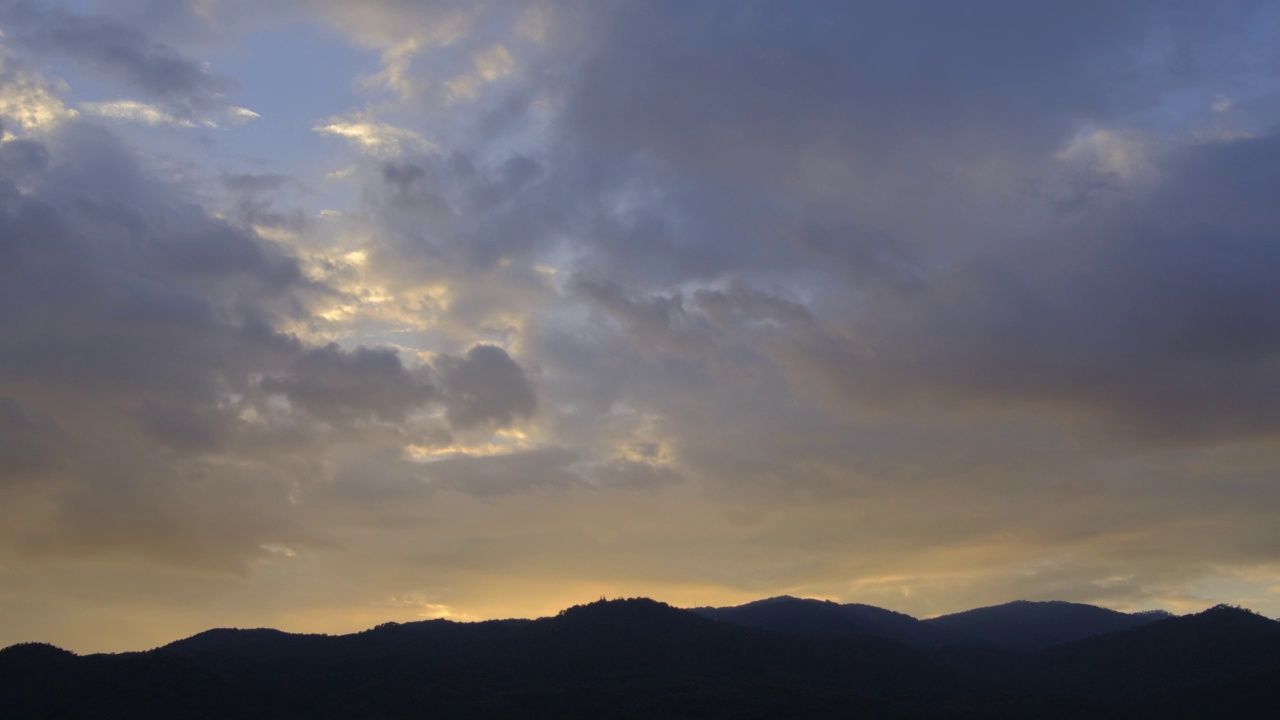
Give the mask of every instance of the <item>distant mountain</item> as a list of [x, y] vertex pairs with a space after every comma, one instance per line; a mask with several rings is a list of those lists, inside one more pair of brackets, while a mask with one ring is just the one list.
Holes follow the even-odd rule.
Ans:
[[1065, 602], [1040, 602], [1020, 601], [972, 610], [922, 621], [905, 614], [863, 604], [841, 604], [828, 601], [781, 596], [730, 607], [695, 607], [692, 612], [718, 621], [782, 632], [816, 635], [871, 636], [887, 638], [914, 644], [976, 644], [1015, 648], [1043, 648], [1140, 626], [1171, 617], [1167, 612], [1157, 611], [1129, 614], [1089, 605]]
[[[840, 628], [854, 628], [861, 619], [909, 624], [871, 611], [862, 616], [833, 603], [782, 598], [748, 605], [747, 617], [800, 618], [792, 628], [770, 629], [719, 621], [647, 599], [604, 601], [573, 607], [552, 618], [464, 623], [441, 620], [383, 625], [351, 636], [297, 635], [271, 630], [211, 630], [145, 653], [78, 656], [48, 645], [24, 644], [0, 650], [0, 718], [138, 718], [325, 720], [368, 718], [391, 720], [428, 717], [503, 718], [892, 718], [899, 720], [1045, 718], [1051, 720], [1098, 719], [1271, 718], [1280, 704], [1280, 624], [1244, 610], [1222, 607], [1191, 616], [1165, 619], [1044, 649], [983, 644], [912, 644], [856, 632], [793, 629], [826, 617]], [[1051, 603], [1049, 619], [1074, 618], [1078, 608]]]
[[837, 635], [860, 635], [882, 637], [912, 643], [935, 643], [947, 641], [949, 635], [908, 615], [864, 604], [840, 604], [829, 601], [782, 596], [753, 602], [738, 606], [717, 608], [707, 607], [694, 608], [692, 612], [717, 621], [790, 633]]
[[1042, 648], [1138, 627], [1171, 617], [1168, 613], [1157, 611], [1129, 614], [1085, 604], [1056, 601], [1042, 602], [1017, 601], [1001, 605], [981, 608], [920, 621], [926, 626], [947, 635], [954, 641], [1018, 648]]
[[1171, 712], [1185, 712], [1199, 706], [1206, 717], [1214, 717], [1226, 706], [1260, 707], [1270, 703], [1269, 717], [1280, 717], [1280, 623], [1247, 610], [1220, 605], [1195, 615], [1169, 618], [1125, 632], [1096, 637], [1050, 649], [1035, 660], [1035, 678], [1022, 677], [1021, 685], [1061, 693], [1069, 692], [1104, 701], [1163, 702]]
[[199, 665], [159, 653], [79, 656], [49, 645], [29, 643], [0, 650], [0, 718], [26, 719], [45, 718], [91, 719], [134, 718], [141, 720], [182, 717], [197, 720], [272, 717], [282, 709], [270, 695], [230, 682]]
[[474, 717], [776, 717], [802, 709], [806, 716], [821, 717], [834, 708], [860, 708], [868, 712], [916, 697], [924, 687], [926, 695], [955, 691], [945, 670], [929, 657], [880, 637], [852, 643], [833, 638], [801, 638], [732, 626], [646, 599], [593, 603], [568, 609], [557, 616], [534, 621], [495, 621], [466, 624], [441, 620], [386, 625], [347, 636], [293, 635], [260, 630], [213, 630], [153, 651], [206, 667], [239, 686], [273, 694], [283, 704], [300, 709], [299, 717], [419, 717], [425, 714]]

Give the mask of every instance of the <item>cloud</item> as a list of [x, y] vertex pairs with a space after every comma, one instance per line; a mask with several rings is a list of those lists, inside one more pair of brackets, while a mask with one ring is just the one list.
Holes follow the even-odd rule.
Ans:
[[308, 489], [325, 488], [345, 451], [340, 441], [373, 444], [423, 442], [440, 431], [427, 420], [421, 427], [386, 427], [433, 400], [429, 383], [410, 374], [391, 350], [309, 344], [284, 329], [309, 317], [309, 306], [333, 291], [305, 277], [292, 251], [208, 213], [185, 186], [157, 176], [110, 132], [75, 118], [34, 138], [0, 142], [0, 169], [7, 192], [0, 193], [0, 419], [7, 442], [0, 443], [0, 473], [8, 490], [3, 552], [25, 558], [106, 555], [238, 573], [271, 545], [323, 545], [323, 532], [299, 522], [298, 502]]
[[571, 288], [590, 303], [620, 320], [632, 337], [644, 346], [652, 348], [669, 345], [678, 349], [693, 348], [706, 343], [705, 328], [699, 327], [698, 318], [685, 311], [683, 296], [678, 293], [670, 296], [658, 295], [641, 298], [629, 298], [624, 290], [614, 283], [593, 281], [581, 275], [573, 277]]
[[510, 426], [518, 419], [531, 417], [537, 408], [537, 398], [522, 369], [502, 348], [493, 345], [477, 344], [460, 357], [445, 355], [436, 359], [434, 366], [440, 376], [449, 422], [454, 428], [465, 429], [491, 423], [497, 427]]
[[362, 84], [368, 87], [385, 87], [397, 93], [402, 99], [409, 100], [420, 94], [424, 88], [429, 85], [429, 81], [413, 71], [413, 62], [416, 55], [423, 50], [423, 42], [417, 38], [409, 38], [392, 45], [384, 50], [382, 56], [383, 70], [363, 80]]
[[254, 120], [261, 119], [261, 115], [247, 108], [232, 106], [227, 109], [226, 113], [230, 122], [234, 124], [240, 124]]
[[681, 475], [669, 467], [650, 460], [621, 457], [591, 468], [589, 475], [593, 482], [606, 487], [623, 487], [637, 489], [647, 489], [680, 481]]
[[[750, 546], [785, 566], [768, 582], [744, 568], [733, 582], [776, 584], [827, 573], [840, 593], [858, 592], [846, 578], [893, 575], [895, 565], [922, 567], [918, 588], [966, 585], [1023, 561], [997, 553], [970, 578], [949, 580], [925, 549], [951, 546], [976, 558], [1005, 532], [1034, 537], [1082, 557], [1112, 545], [1161, 479], [1184, 484], [1189, 507], [1199, 471], [1163, 464], [1178, 452], [1205, 459], [1231, 442], [1271, 457], [1269, 295], [1250, 269], [1272, 264], [1260, 238], [1270, 231], [1266, 143], [1237, 145], [1204, 135], [1192, 101], [1203, 95], [1206, 119], [1222, 78], [1248, 76], [1253, 98], [1275, 93], [1262, 72], [1275, 54], [1248, 37], [1256, 6], [1240, 2], [1219, 13], [1152, 3], [1035, 8], [1006, 4], [798, 8], [768, 1], [745, 7], [619, 4], [551, 17], [537, 50], [499, 32], [505, 15], [478, 15], [467, 33], [414, 53], [411, 67], [436, 90], [450, 78], [470, 94], [476, 51], [499, 42], [520, 69], [475, 102], [440, 108], [425, 94], [401, 98], [403, 125], [449, 149], [426, 157], [388, 153], [351, 177], [363, 193], [357, 226], [379, 239], [367, 246], [368, 270], [395, 288], [446, 285], [438, 318], [462, 318], [460, 296], [479, 297], [484, 320], [432, 325], [414, 340], [433, 348], [499, 340], [537, 372], [537, 413], [519, 425], [582, 454], [572, 470], [602, 489], [638, 484], [655, 494], [691, 485], [708, 494], [704, 513], [740, 518]], [[825, 544], [847, 548], [891, 542], [894, 548], [866, 563], [786, 559]], [[405, 39], [423, 11], [391, 2], [378, 4], [379, 42]], [[1060, 577], [1104, 577], [1115, 567], [1081, 559]], [[617, 452], [636, 442], [665, 448], [661, 462]], [[836, 518], [864, 503], [865, 533]], [[892, 528], [915, 513], [927, 517], [909, 532]], [[1150, 539], [1178, 532], [1153, 520]], [[1052, 520], [1061, 537], [1031, 529]], [[1127, 509], [1093, 516], [1110, 502]]]
[[[160, 125], [187, 128], [203, 127], [214, 128], [219, 126], [218, 121], [210, 116], [197, 122], [187, 117], [176, 115], [160, 107], [128, 99], [100, 102], [80, 102], [79, 108], [89, 114], [100, 117], [149, 125]], [[224, 111], [225, 122], [236, 125], [256, 119], [260, 119], [260, 115], [244, 108], [233, 107]]]
[[0, 144], [0, 169], [16, 185], [24, 185], [38, 177], [47, 169], [50, 158], [48, 151], [41, 143], [31, 140], [12, 138]]
[[394, 350], [359, 347], [349, 352], [332, 343], [323, 347], [309, 350], [295, 358], [283, 376], [266, 378], [261, 385], [265, 391], [282, 393], [294, 405], [318, 417], [340, 422], [365, 416], [370, 416], [388, 422], [404, 421], [407, 412], [436, 397], [434, 389], [424, 381], [413, 378], [405, 369]]
[[424, 473], [434, 485], [477, 496], [505, 495], [530, 489], [571, 485], [581, 481], [568, 467], [578, 459], [578, 454], [565, 448], [549, 447], [540, 449], [485, 456], [459, 456], [430, 463], [424, 466]]
[[157, 124], [201, 123], [207, 118], [224, 114], [241, 121], [257, 114], [228, 104], [227, 97], [235, 88], [235, 81], [212, 72], [206, 64], [193, 60], [175, 49], [153, 40], [140, 29], [120, 23], [108, 16], [74, 14], [62, 8], [51, 8], [17, 0], [12, 0], [0, 5], [0, 25], [4, 28], [6, 40], [36, 55], [58, 54], [73, 59], [92, 72], [120, 83], [160, 106], [133, 100], [99, 103], [99, 109], [110, 116]]
[[4, 51], [0, 51], [0, 118], [29, 132], [54, 129], [60, 123], [78, 115], [75, 110], [67, 107], [61, 98], [63, 89], [28, 70], [24, 64]]
[[1113, 430], [1207, 440], [1277, 431], [1270, 377], [1280, 337], [1273, 329], [1280, 304], [1261, 268], [1275, 262], [1265, 238], [1280, 222], [1264, 197], [1276, 181], [1269, 168], [1279, 146], [1273, 137], [1209, 144], [1172, 154], [1158, 166], [1166, 181], [1140, 198], [1113, 204], [1055, 232], [1031, 239], [1001, 256], [978, 257], [936, 275], [913, 295], [891, 297], [871, 310], [855, 329], [876, 352], [850, 367], [851, 356], [828, 356], [833, 375], [847, 372], [846, 391], [856, 395], [856, 376], [877, 387], [927, 387], [1005, 402], [1044, 403], [1045, 411], [1083, 412]]
[[197, 126], [192, 120], [179, 117], [160, 108], [133, 100], [119, 100], [104, 102], [83, 102], [79, 107], [90, 114], [102, 117], [141, 123], [151, 125], [167, 125], [190, 128]]
[[405, 154], [428, 153], [438, 151], [435, 145], [414, 131], [375, 121], [360, 115], [344, 118], [335, 117], [313, 127], [314, 131], [321, 134], [346, 138], [356, 146], [377, 157], [393, 157]]
[[478, 11], [471, 4], [452, 0], [428, 4], [396, 0], [374, 0], [357, 9], [339, 0], [309, 0], [309, 4], [344, 32], [350, 34], [363, 44], [382, 47], [394, 45], [412, 37], [425, 46], [446, 47], [460, 41], [472, 28]]

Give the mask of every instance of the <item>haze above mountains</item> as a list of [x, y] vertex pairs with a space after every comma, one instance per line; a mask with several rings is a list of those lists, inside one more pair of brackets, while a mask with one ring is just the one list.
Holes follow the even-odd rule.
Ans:
[[214, 629], [147, 652], [78, 656], [46, 644], [27, 643], [0, 650], [0, 717], [387, 718], [429, 717], [636, 718], [656, 717], [1089, 718], [1265, 717], [1280, 699], [1280, 623], [1240, 608], [1220, 606], [1186, 617], [1157, 612], [1129, 614], [1076, 603], [1022, 601], [924, 620], [871, 606], [779, 597], [735, 607], [682, 610], [647, 599], [601, 601], [571, 608], [549, 618], [461, 623], [444, 620], [386, 624], [352, 635], [300, 635], [271, 630]]

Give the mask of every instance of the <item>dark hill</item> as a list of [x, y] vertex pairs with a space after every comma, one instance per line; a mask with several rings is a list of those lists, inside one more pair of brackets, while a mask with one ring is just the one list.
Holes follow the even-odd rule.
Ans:
[[126, 717], [144, 720], [180, 717], [200, 719], [229, 718], [271, 718], [281, 711], [272, 697], [229, 682], [195, 663], [154, 653], [78, 656], [54, 646], [31, 643], [0, 650], [0, 718], [65, 718], [102, 719]]
[[921, 621], [926, 625], [958, 641], [1003, 647], [1042, 648], [1142, 626], [1169, 617], [1166, 612], [1149, 612], [1130, 614], [1084, 604], [1056, 601], [1044, 602], [1016, 601], [1006, 604], [976, 609]]
[[[1218, 608], [1193, 616], [1173, 618], [1042, 650], [993, 646], [909, 644], [860, 634], [776, 631], [718, 621], [649, 600], [638, 599], [577, 605], [552, 618], [464, 623], [440, 620], [384, 625], [351, 636], [295, 635], [271, 630], [212, 630], [149, 652], [79, 657], [48, 645], [19, 645], [0, 651], [0, 718], [240, 718], [311, 719], [460, 717], [470, 718], [892, 718], [896, 720], [971, 719], [1270, 718], [1280, 697], [1280, 624], [1235, 608]], [[783, 599], [764, 604], [830, 611], [828, 604]]]
[[332, 637], [251, 630], [207, 632], [153, 651], [210, 668], [237, 685], [272, 694], [307, 717], [417, 717], [426, 712], [473, 717], [775, 717], [803, 709], [806, 716], [825, 717], [828, 708], [872, 710], [957, 691], [945, 669], [923, 654], [885, 639], [800, 638], [720, 623], [649, 599], [597, 602], [568, 609], [557, 616], [534, 621], [496, 621], [468, 624], [440, 620], [382, 626], [358, 634]]
[[838, 635], [860, 635], [882, 637], [912, 643], [938, 643], [946, 640], [946, 634], [908, 615], [864, 604], [840, 604], [829, 601], [782, 596], [736, 606], [717, 608], [706, 607], [693, 609], [698, 614], [718, 621], [791, 633]]
[[[1256, 705], [1262, 701], [1280, 703], [1280, 624], [1247, 610], [1220, 605], [1199, 614], [1162, 620], [1127, 632], [1097, 637], [1050, 649], [1033, 664], [1039, 681], [1027, 678], [1022, 685], [1037, 684], [1044, 690], [1074, 693], [1101, 700], [1151, 703], [1158, 700], [1171, 703], [1171, 710], [1216, 704], [1225, 696], [1236, 695], [1236, 701]], [[1253, 687], [1245, 697], [1239, 694], [1247, 687]], [[1273, 705], [1271, 717], [1280, 705]], [[1204, 716], [1216, 715], [1217, 709]]]

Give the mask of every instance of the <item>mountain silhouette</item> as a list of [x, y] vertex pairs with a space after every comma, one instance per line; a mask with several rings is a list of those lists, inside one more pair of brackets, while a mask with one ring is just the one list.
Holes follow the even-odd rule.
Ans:
[[730, 623], [792, 633], [877, 636], [911, 643], [930, 643], [943, 642], [948, 639], [948, 635], [908, 615], [868, 605], [858, 604], [840, 604], [829, 601], [782, 596], [753, 602], [738, 606], [717, 608], [707, 607], [696, 608], [692, 611], [707, 618]]
[[201, 665], [158, 653], [80, 656], [49, 645], [29, 643], [0, 650], [0, 718], [57, 718], [100, 719], [127, 717], [140, 719], [181, 717], [198, 719], [268, 717], [282, 710], [273, 697], [225, 680]]
[[946, 635], [950, 640], [1006, 647], [1029, 648], [1042, 648], [1138, 627], [1170, 617], [1168, 613], [1159, 611], [1130, 614], [1085, 604], [1058, 601], [1038, 602], [1020, 600], [1001, 605], [980, 608], [925, 620], [921, 623]]
[[[1255, 707], [1264, 701], [1280, 704], [1280, 624], [1248, 610], [1220, 605], [1195, 615], [1167, 619], [1121, 633], [1115, 633], [1053, 648], [1036, 659], [1034, 666], [1041, 688], [1058, 692], [1070, 690], [1094, 699], [1149, 703], [1162, 698], [1171, 710], [1183, 711], [1199, 705], [1212, 717], [1225, 699]], [[1265, 691], [1260, 686], [1242, 695], [1246, 686], [1265, 678]], [[1022, 685], [1033, 683], [1029, 677]]]
[[900, 613], [864, 604], [840, 604], [829, 601], [781, 596], [730, 607], [702, 607], [692, 609], [695, 613], [719, 621], [789, 633], [883, 637], [914, 644], [976, 644], [1015, 648], [1042, 648], [1148, 624], [1171, 616], [1162, 610], [1130, 614], [1089, 605], [1057, 601], [1043, 602], [1020, 601], [922, 620]]
[[[775, 629], [723, 621], [647, 599], [603, 601], [576, 606], [550, 618], [460, 623], [443, 620], [385, 624], [360, 633], [336, 636], [291, 634], [272, 630], [214, 629], [144, 653], [79, 656], [48, 645], [24, 644], [0, 650], [0, 718], [252, 718], [297, 719], [462, 717], [471, 718], [893, 718], [900, 720], [955, 718], [1273, 718], [1280, 686], [1280, 624], [1244, 610], [1222, 606], [1193, 616], [1171, 617], [1046, 648], [997, 642], [940, 643], [928, 636], [908, 642], [852, 631], [863, 620], [912, 626], [903, 619], [832, 603], [777, 598], [744, 606], [747, 617], [800, 617], [799, 623]], [[1026, 645], [1025, 615], [992, 613], [990, 607], [979, 612], [989, 622], [1014, 617], [1004, 635]], [[1084, 616], [1079, 606], [1048, 604], [1050, 621]], [[1038, 644], [1062, 636], [1057, 626], [1030, 637]], [[830, 616], [832, 624], [825, 632], [816, 618]]]
[[[348, 636], [293, 635], [257, 630], [214, 630], [155, 650], [213, 669], [222, 676], [262, 692], [275, 692], [315, 716], [351, 717], [372, 709], [388, 717], [411, 717], [425, 707], [477, 717], [559, 717], [557, 708], [590, 708], [589, 716], [618, 717], [619, 692], [625, 696], [624, 707], [646, 710], [635, 717], [679, 715], [684, 704], [705, 705], [706, 712], [688, 717], [728, 717], [723, 708], [734, 707], [740, 717], [778, 716], [799, 703], [815, 713], [828, 706], [871, 707], [911, 698], [924, 681], [931, 688], [947, 688], [946, 672], [921, 653], [877, 637], [853, 644], [834, 638], [800, 638], [719, 623], [648, 599], [601, 601], [571, 608], [554, 617], [531, 621], [493, 621], [468, 624], [439, 620], [387, 625]], [[342, 677], [343, 682], [316, 683], [317, 679]]]

